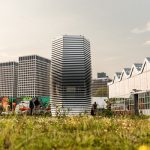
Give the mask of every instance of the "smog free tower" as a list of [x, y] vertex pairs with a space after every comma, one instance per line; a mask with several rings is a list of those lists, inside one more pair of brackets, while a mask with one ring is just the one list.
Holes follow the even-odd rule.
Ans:
[[51, 99], [52, 113], [56, 113], [56, 111], [60, 110], [64, 111], [69, 110], [69, 114], [73, 114], [74, 115], [86, 112], [86, 113], [90, 113], [91, 105], [91, 62], [90, 47], [90, 43], [84, 36], [78, 35], [65, 35], [53, 40], [52, 45], [52, 55], [51, 76]]

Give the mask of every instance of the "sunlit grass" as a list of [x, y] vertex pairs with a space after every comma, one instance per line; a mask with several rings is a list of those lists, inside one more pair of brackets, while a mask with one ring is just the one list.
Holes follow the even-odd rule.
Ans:
[[124, 150], [122, 149], [128, 150], [133, 149], [137, 150], [143, 145], [149, 148], [150, 144], [150, 122], [146, 119], [132, 119], [124, 117], [115, 118], [95, 117], [88, 116], [72, 117], [66, 117], [60, 118], [36, 116], [30, 117], [32, 116], [0, 116], [0, 149], [9, 149], [13, 150], [18, 149], [18, 150], [23, 149], [31, 150], [33, 149], [37, 150], [39, 149], [43, 150], [50, 149], [68, 149], [72, 150], [89, 149], [100, 149], [113, 150], [117, 149]]

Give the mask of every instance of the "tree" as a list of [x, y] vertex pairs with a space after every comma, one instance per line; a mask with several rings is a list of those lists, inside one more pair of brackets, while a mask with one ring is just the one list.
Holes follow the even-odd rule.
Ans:
[[108, 87], [104, 86], [105, 87], [101, 87], [98, 89], [97, 90], [95, 94], [95, 95], [92, 96], [96, 97], [108, 97]]

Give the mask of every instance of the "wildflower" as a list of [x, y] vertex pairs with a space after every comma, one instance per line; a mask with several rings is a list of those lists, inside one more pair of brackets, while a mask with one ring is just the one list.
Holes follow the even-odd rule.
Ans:
[[150, 150], [150, 147], [146, 145], [141, 145], [143, 146], [140, 146], [138, 150]]

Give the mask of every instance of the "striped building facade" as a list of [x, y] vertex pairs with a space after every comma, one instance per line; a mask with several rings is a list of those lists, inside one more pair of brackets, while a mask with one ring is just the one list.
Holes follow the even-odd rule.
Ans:
[[90, 43], [84, 36], [80, 36], [64, 35], [59, 38], [55, 39], [52, 43], [52, 56], [51, 77], [51, 85], [52, 109], [52, 113], [58, 113], [58, 109], [59, 110], [63, 112], [66, 111], [70, 114], [90, 113], [91, 105], [91, 62], [90, 47]]

